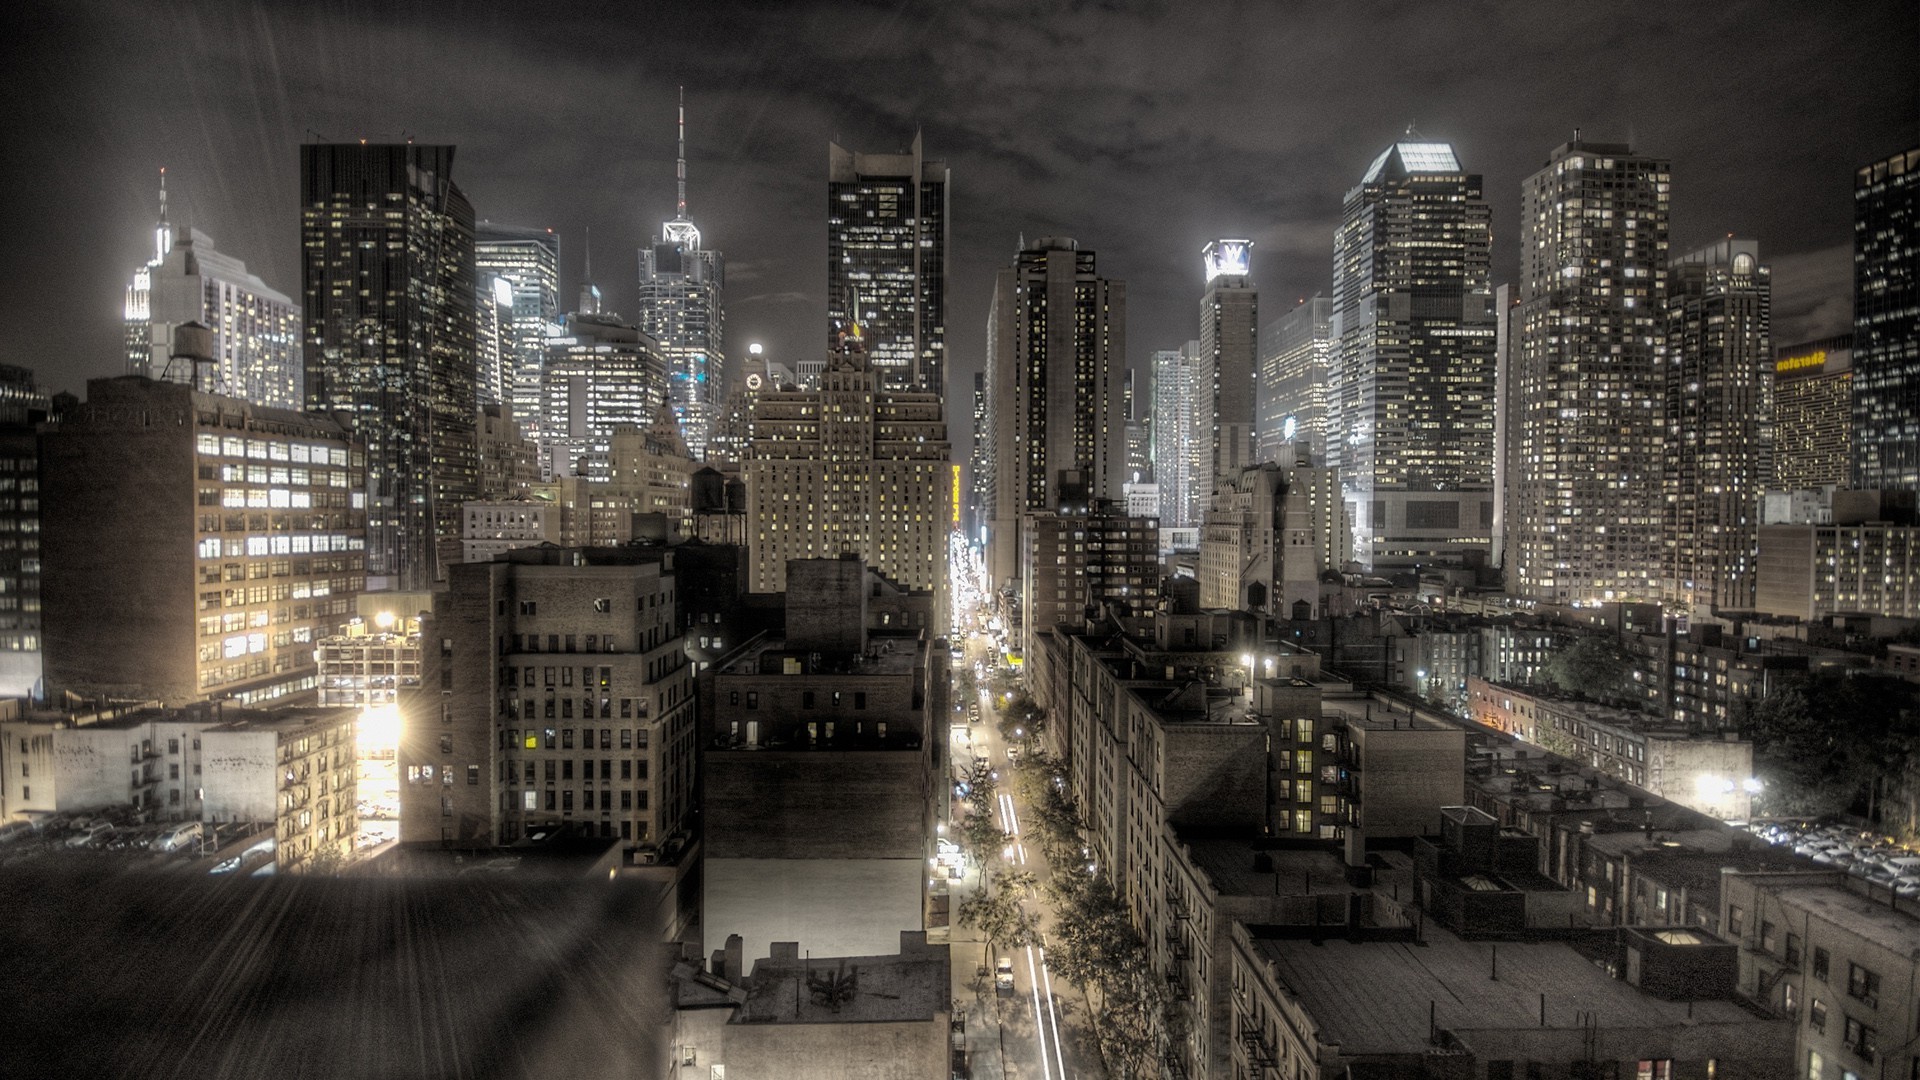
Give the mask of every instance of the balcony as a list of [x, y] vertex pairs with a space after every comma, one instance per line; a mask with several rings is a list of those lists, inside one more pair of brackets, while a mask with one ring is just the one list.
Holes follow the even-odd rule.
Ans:
[[1261, 1027], [1248, 1021], [1242, 1020], [1238, 1037], [1246, 1052], [1249, 1062], [1257, 1068], [1268, 1070], [1277, 1069], [1277, 1058]]

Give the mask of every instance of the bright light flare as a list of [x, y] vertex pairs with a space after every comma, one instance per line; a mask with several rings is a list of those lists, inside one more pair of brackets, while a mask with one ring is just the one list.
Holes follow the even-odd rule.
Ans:
[[402, 727], [401, 713], [397, 704], [387, 704], [367, 708], [361, 713], [356, 726], [357, 749], [360, 756], [389, 756], [397, 753]]

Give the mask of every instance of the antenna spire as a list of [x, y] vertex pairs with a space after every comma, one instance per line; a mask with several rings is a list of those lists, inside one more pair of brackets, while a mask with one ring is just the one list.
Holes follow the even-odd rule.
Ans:
[[677, 160], [677, 190], [676, 221], [687, 221], [685, 126], [684, 85], [679, 90]]
[[169, 223], [168, 208], [168, 199], [166, 185], [166, 170], [164, 166], [160, 168], [159, 215], [155, 231], [155, 263], [162, 261], [171, 249], [172, 243], [172, 231]]

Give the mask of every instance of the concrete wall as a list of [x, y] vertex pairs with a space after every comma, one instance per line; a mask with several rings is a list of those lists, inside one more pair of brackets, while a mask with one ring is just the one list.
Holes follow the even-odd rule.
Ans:
[[1267, 727], [1253, 724], [1168, 724], [1165, 733], [1162, 793], [1168, 821], [1184, 826], [1257, 826], [1266, 822], [1268, 790], [1266, 743]]
[[863, 650], [867, 623], [865, 564], [858, 559], [795, 559], [787, 565], [786, 636], [791, 649], [828, 652], [858, 652]]
[[934, 1021], [886, 1023], [731, 1025], [726, 1028], [726, 1080], [810, 1080], [815, 1077], [836, 1080], [921, 1080], [948, 1075], [945, 1023], [937, 1016]]
[[1423, 836], [1437, 833], [1440, 807], [1462, 805], [1465, 801], [1465, 731], [1454, 728], [1380, 730], [1357, 724], [1349, 728], [1360, 770], [1360, 821], [1368, 838]]
[[278, 795], [280, 772], [277, 756], [277, 737], [272, 731], [209, 731], [202, 735], [202, 785], [206, 793], [204, 812], [208, 821], [274, 822], [279, 810]]
[[742, 936], [745, 956], [767, 956], [773, 941], [797, 941], [804, 956], [890, 956], [900, 949], [900, 932], [922, 930], [922, 903], [927, 867], [925, 855], [899, 859], [825, 857], [810, 859], [717, 858], [710, 849], [704, 864], [701, 934], [704, 942], [703, 955], [722, 946], [731, 933]]
[[705, 833], [709, 859], [745, 858], [781, 859], [906, 858], [923, 867], [928, 854], [927, 821], [931, 798], [924, 755], [920, 750], [788, 751], [708, 751], [705, 755]]

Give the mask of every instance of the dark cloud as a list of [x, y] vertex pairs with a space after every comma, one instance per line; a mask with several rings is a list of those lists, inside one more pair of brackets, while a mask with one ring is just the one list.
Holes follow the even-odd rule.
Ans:
[[1196, 334], [1201, 245], [1213, 235], [1250, 235], [1269, 316], [1326, 284], [1340, 200], [1381, 147], [1408, 127], [1454, 143], [1495, 206], [1498, 278], [1514, 276], [1520, 181], [1577, 128], [1673, 158], [1675, 250], [1731, 232], [1759, 238], [1773, 262], [1782, 339], [1845, 327], [1853, 168], [1920, 139], [1920, 24], [1907, 0], [1844, 5], [1613, 3], [938, 3], [543, 5], [96, 2], [12, 7], [1, 18], [10, 50], [4, 226], [13, 252], [0, 283], [0, 359], [33, 367], [55, 388], [119, 370], [119, 304], [153, 219], [156, 168], [168, 165], [178, 210], [279, 288], [298, 293], [296, 147], [307, 138], [412, 137], [459, 144], [456, 175], [483, 217], [554, 228], [565, 237], [564, 297], [574, 296], [588, 227], [597, 278], [617, 310], [633, 309], [636, 246], [671, 213], [674, 88], [688, 88], [691, 216], [734, 266], [728, 335], [790, 360], [822, 343], [826, 141], [875, 151], [904, 147], [916, 127], [954, 172], [950, 350], [961, 377], [980, 366], [992, 271], [1010, 258], [1019, 235], [1068, 234], [1097, 251], [1102, 272], [1129, 281], [1129, 352], [1135, 364]]

